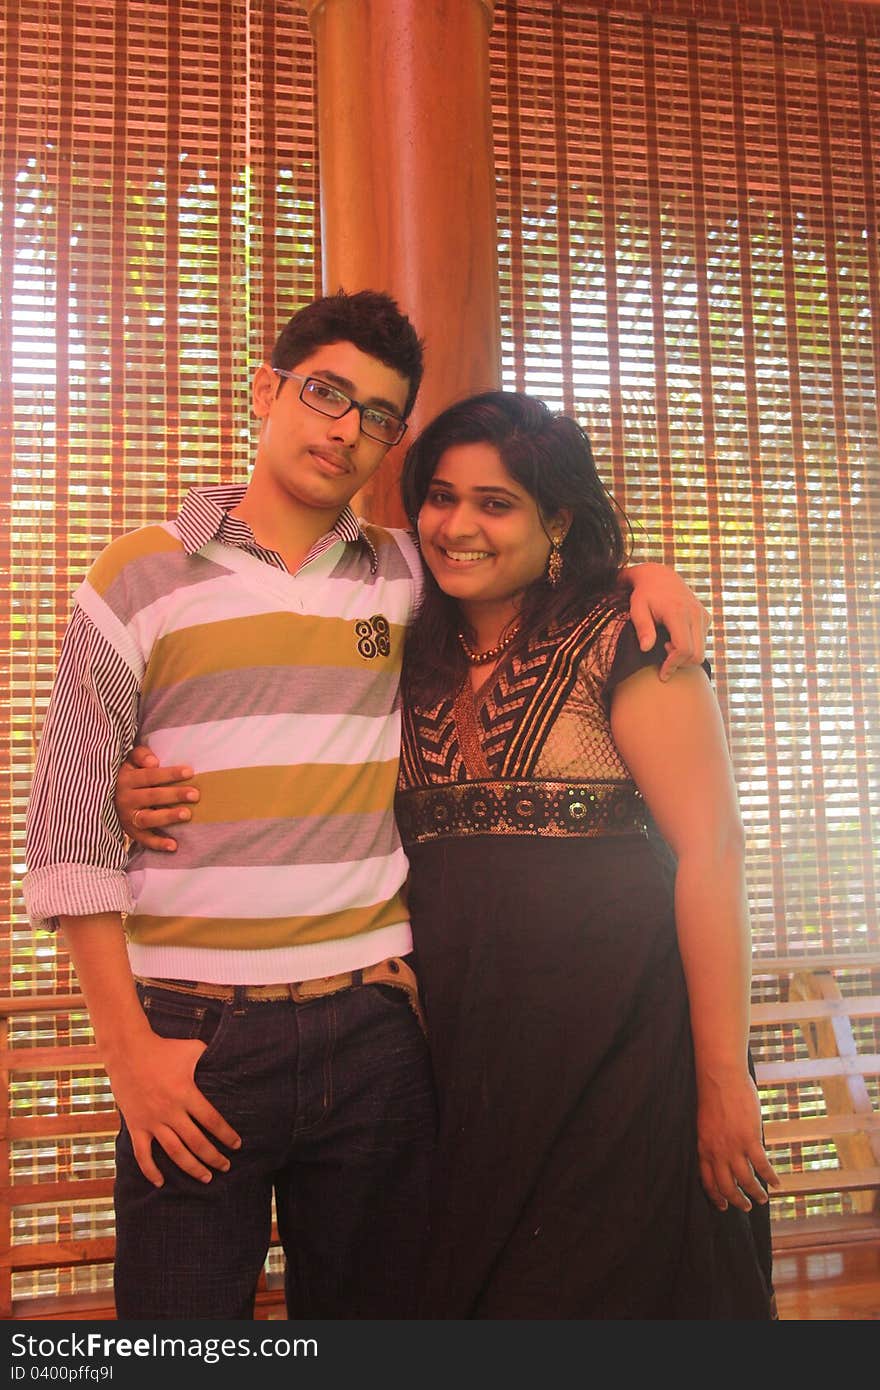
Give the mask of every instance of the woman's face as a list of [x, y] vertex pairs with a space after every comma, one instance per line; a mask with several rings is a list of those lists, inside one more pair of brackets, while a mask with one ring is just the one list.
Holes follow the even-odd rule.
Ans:
[[[494, 445], [483, 442], [451, 446], [441, 456], [417, 520], [423, 558], [442, 590], [457, 600], [465, 611], [476, 605], [490, 604], [516, 611], [522, 591], [545, 571], [551, 546], [550, 534], [555, 534], [553, 524], [543, 522], [535, 499], [511, 477]], [[556, 528], [563, 534], [564, 524]]]

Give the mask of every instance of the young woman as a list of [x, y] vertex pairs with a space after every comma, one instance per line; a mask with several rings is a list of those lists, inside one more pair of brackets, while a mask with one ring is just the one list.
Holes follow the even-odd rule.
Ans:
[[410, 863], [409, 896], [417, 962], [440, 1107], [438, 1149], [421, 1315], [429, 1318], [772, 1319], [773, 1308], [767, 1187], [778, 1181], [763, 1148], [759, 1102], [748, 1055], [750, 953], [741, 825], [721, 719], [706, 671], [692, 666], [659, 681], [665, 650], [641, 653], [616, 581], [626, 553], [619, 514], [597, 474], [588, 439], [576, 423], [522, 394], [491, 392], [455, 404], [431, 423], [407, 453], [403, 497], [429, 572], [424, 599], [408, 637], [403, 682], [403, 743], [396, 813]]
[[762, 1144], [759, 1102], [748, 1064], [750, 954], [740, 817], [718, 706], [704, 669], [682, 669], [665, 685], [656, 676], [665, 652], [641, 654], [616, 583], [625, 550], [618, 514], [597, 474], [588, 440], [577, 424], [523, 395], [493, 392], [455, 405], [430, 424], [408, 453], [403, 496], [431, 577], [408, 641], [404, 675], [404, 737], [396, 817], [410, 860], [410, 908], [441, 1112], [438, 1175], [424, 1307], [427, 1316], [557, 1318], [771, 1318], [769, 1214], [765, 1186], [776, 1181]]

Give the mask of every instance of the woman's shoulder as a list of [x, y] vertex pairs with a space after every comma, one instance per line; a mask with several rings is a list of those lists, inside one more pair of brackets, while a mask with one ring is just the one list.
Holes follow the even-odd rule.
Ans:
[[650, 652], [643, 652], [629, 614], [629, 591], [622, 587], [594, 597], [552, 627], [550, 645], [554, 651], [566, 653], [578, 667], [580, 682], [586, 681], [607, 709], [612, 689], [642, 666], [650, 664], [659, 665], [665, 658], [665, 642], [669, 638], [664, 629], [658, 632], [658, 642]]
[[560, 642], [570, 642], [590, 646], [598, 642], [602, 650], [614, 649], [620, 639], [621, 634], [629, 622], [629, 600], [627, 590], [615, 590], [586, 598], [575, 611], [571, 611], [552, 625], [550, 634], [553, 639]]

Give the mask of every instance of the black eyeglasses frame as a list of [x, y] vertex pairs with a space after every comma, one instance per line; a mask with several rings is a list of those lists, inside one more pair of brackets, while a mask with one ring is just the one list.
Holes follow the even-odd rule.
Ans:
[[[407, 422], [389, 411], [379, 410], [367, 403], [360, 402], [350, 396], [338, 386], [315, 375], [306, 376], [286, 369], [272, 367], [272, 371], [284, 379], [296, 380], [301, 382], [298, 398], [309, 408], [328, 418], [341, 419], [353, 408], [358, 411], [361, 432], [374, 442], [378, 442], [390, 448], [400, 442], [408, 427]], [[312, 400], [306, 398], [305, 392], [311, 382], [318, 383], [349, 403], [346, 408], [336, 413], [322, 409]], [[398, 425], [396, 437], [390, 441], [373, 434], [364, 425], [364, 411], [371, 411], [386, 417]]]

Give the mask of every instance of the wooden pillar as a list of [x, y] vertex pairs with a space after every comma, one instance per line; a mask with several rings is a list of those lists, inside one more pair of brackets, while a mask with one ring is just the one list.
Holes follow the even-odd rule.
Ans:
[[356, 499], [357, 508], [377, 521], [399, 525], [403, 518], [397, 483], [403, 448], [421, 426], [453, 399], [501, 384], [494, 177], [488, 46], [494, 8], [491, 0], [303, 0], [316, 46], [323, 272], [325, 292], [371, 288], [391, 293], [425, 340], [426, 375], [404, 444], [390, 454], [369, 490]]

